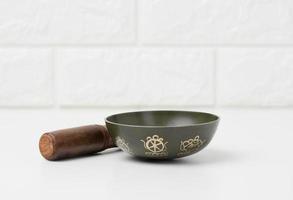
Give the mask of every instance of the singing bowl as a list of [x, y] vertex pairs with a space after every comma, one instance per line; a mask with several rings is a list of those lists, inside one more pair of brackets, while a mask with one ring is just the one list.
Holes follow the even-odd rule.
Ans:
[[114, 142], [119, 148], [133, 156], [150, 159], [173, 159], [188, 156], [198, 152], [204, 148], [209, 144], [213, 137], [219, 122], [219, 117], [213, 114], [200, 112], [182, 111], [144, 111], [115, 114], [108, 117], [105, 120], [107, 128]]

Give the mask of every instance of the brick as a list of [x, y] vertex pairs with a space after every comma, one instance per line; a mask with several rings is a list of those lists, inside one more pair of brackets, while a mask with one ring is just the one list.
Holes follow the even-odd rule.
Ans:
[[51, 51], [46, 49], [40, 49], [36, 48], [32, 49], [14, 48], [10, 48], [6, 49], [0, 49], [0, 106], [45, 106], [52, 105], [53, 101], [52, 86], [53, 88], [53, 78], [51, 62]]
[[213, 102], [213, 65], [214, 51], [205, 49], [181, 48], [124, 48], [92, 49], [65, 49], [58, 50], [57, 63], [58, 69], [58, 81], [60, 84], [60, 96], [61, 104], [67, 106], [120, 106], [151, 105], [175, 105], [179, 106], [194, 105], [211, 105]]
[[0, 44], [101, 44], [132, 43], [135, 41], [134, 8], [134, 0], [109, 0], [105, 1], [101, 0], [45, 0], [41, 1], [35, 0], [11, 0], [7, 1], [0, 1]]
[[259, 1], [249, 0], [227, 0], [223, 1], [205, 0], [142, 0], [139, 5], [140, 16], [139, 31], [139, 37], [142, 43], [151, 44], [284, 44], [293, 43], [293, 32], [292, 19], [293, 1], [283, 0], [263, 0]]
[[240, 105], [257, 106], [276, 106], [293, 105], [293, 69], [292, 65], [293, 61], [293, 49], [289, 48], [251, 48], [226, 48], [219, 50], [218, 61], [218, 95], [219, 104], [224, 105], [232, 105], [236, 106]]

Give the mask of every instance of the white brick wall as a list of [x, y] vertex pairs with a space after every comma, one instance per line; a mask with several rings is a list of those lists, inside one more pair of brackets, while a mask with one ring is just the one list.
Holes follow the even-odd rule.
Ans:
[[230, 48], [226, 49], [220, 49], [218, 53], [218, 85], [219, 103], [225, 105], [247, 105], [251, 106], [258, 105], [270, 106], [285, 105], [293, 105], [293, 49], [267, 48]]
[[60, 103], [63, 105], [103, 105], [115, 106], [124, 105], [176, 105], [180, 106], [189, 105], [209, 105], [213, 104], [214, 79], [213, 74], [213, 64], [214, 54], [212, 50], [185, 48], [109, 48], [109, 49], [104, 48], [100, 49], [63, 49], [57, 52], [58, 55], [56, 65], [59, 73], [58, 78], [60, 86]]
[[2, 0], [0, 3], [0, 44], [98, 44], [127, 43], [134, 43], [135, 35], [135, 19], [134, 0], [41, 0]]
[[229, 0], [223, 1], [201, 0], [91, 0], [10, 0], [0, 2], [0, 107], [43, 106], [79, 106], [204, 106], [293, 106], [293, 1], [289, 0]]
[[144, 43], [157, 44], [284, 44], [293, 43], [293, 18], [292, 14], [293, 6], [293, 1], [289, 0], [225, 0], [221, 1], [209, 0], [141, 0], [140, 6], [141, 18], [139, 25], [142, 31], [140, 37]]
[[0, 49], [0, 106], [42, 106], [51, 105], [53, 102], [53, 85], [52, 54], [51, 50], [45, 49], [33, 48], [29, 49], [21, 48], [6, 48], [4, 49]]

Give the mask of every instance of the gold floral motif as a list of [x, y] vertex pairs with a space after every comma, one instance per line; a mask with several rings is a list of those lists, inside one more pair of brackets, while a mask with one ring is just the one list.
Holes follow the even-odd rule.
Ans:
[[169, 142], [164, 142], [164, 139], [159, 137], [158, 135], [153, 135], [151, 138], [150, 136], [146, 138], [146, 141], [142, 140], [140, 140], [144, 143], [144, 147], [147, 151], [146, 150], [145, 155], [150, 156], [155, 156], [153, 157], [160, 156], [166, 156], [168, 155], [167, 150], [167, 146], [165, 145]]
[[204, 144], [205, 140], [201, 140], [199, 136], [194, 136], [196, 137], [187, 140], [181, 141], [180, 148], [180, 152], [177, 154], [178, 156], [188, 154], [196, 151]]
[[130, 149], [128, 143], [122, 138], [118, 136], [117, 138], [116, 136], [116, 145], [122, 150], [131, 154], [133, 154], [132, 150]]

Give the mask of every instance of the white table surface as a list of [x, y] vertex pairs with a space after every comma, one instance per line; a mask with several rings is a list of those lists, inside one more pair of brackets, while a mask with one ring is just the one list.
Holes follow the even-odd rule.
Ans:
[[57, 129], [95, 123], [103, 123], [103, 118], [109, 114], [134, 109], [87, 109], [39, 109], [0, 109], [0, 133], [1, 137], [0, 154], [0, 200], [13, 199], [48, 200], [57, 199], [117, 199], [185, 199], [220, 199], [227, 200], [244, 199], [272, 199], [293, 200], [293, 110], [287, 109], [196, 109], [217, 113], [221, 118], [219, 127], [213, 140], [206, 149], [195, 155], [170, 162], [144, 162], [134, 159], [125, 153], [117, 150], [106, 151], [93, 156], [56, 162], [50, 162], [43, 159], [38, 153], [38, 139], [42, 132]]

